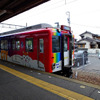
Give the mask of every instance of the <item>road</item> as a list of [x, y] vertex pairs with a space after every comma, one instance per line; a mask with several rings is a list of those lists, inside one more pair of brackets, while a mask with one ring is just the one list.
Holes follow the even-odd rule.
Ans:
[[89, 56], [89, 64], [84, 68], [86, 69], [96, 71], [100, 71], [100, 58], [99, 60], [98, 56]]

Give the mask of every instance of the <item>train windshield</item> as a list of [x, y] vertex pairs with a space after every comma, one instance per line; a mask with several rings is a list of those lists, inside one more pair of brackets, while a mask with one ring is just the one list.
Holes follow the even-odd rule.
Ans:
[[60, 52], [60, 36], [52, 36], [52, 51], [53, 53], [58, 52]]

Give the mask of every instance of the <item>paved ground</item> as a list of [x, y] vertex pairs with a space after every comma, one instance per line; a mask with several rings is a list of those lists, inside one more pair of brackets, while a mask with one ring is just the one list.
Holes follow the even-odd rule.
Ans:
[[100, 58], [99, 60], [98, 56], [89, 56], [88, 59], [88, 63], [85, 65], [81, 65], [83, 66], [73, 68], [73, 69], [84, 70], [88, 71], [97, 72], [99, 73], [100, 71]]
[[87, 64], [83, 66], [73, 68], [74, 75], [73, 78], [78, 78], [76, 79], [81, 80], [95, 84], [96, 84], [100, 85], [100, 60], [97, 55], [90, 55], [88, 58], [88, 64]]
[[100, 73], [100, 58], [99, 60], [98, 56], [89, 56], [89, 63], [86, 67], [85, 69], [96, 71], [99, 71]]
[[[70, 96], [67, 96], [71, 99], [68, 100], [74, 100], [70, 97], [72, 97], [76, 100], [92, 100], [90, 99], [92, 98], [96, 100], [100, 100], [100, 87], [94, 85], [81, 82], [72, 79], [68, 79], [65, 77], [58, 76], [56, 75], [39, 72], [35, 70], [25, 68], [17, 65], [13, 65], [6, 62], [0, 61], [0, 64], [6, 65], [8, 67], [2, 70], [1, 68], [4, 67], [0, 65], [0, 100], [66, 100], [65, 98], [69, 93], [69, 89], [70, 91]], [[43, 81], [44, 82], [38, 81], [36, 85], [33, 84], [31, 83], [27, 80], [24, 79], [28, 77], [30, 77], [31, 75], [31, 80], [34, 76], [33, 80], [32, 80], [34, 84], [34, 80], [38, 79]], [[50, 86], [50, 90], [48, 87], [46, 90], [46, 84], [43, 83], [48, 82], [47, 85], [48, 86]], [[37, 86], [40, 82], [40, 85], [43, 84], [43, 87], [44, 87], [45, 84], [45, 88], [44, 88], [40, 87], [39, 85]], [[12, 72], [14, 71], [10, 69], [12, 69], [16, 70], [16, 71]], [[55, 89], [55, 91], [53, 92], [51, 91]], [[18, 71], [19, 73], [18, 75], [17, 72], [15, 72]], [[80, 95], [82, 95], [82, 99], [81, 97]], [[24, 73], [25, 75], [21, 74]], [[74, 98], [78, 98], [79, 99], [76, 99]], [[90, 98], [86, 98], [89, 97], [90, 97]], [[58, 95], [57, 93], [58, 91]], [[25, 76], [26, 74], [26, 77]], [[75, 94], [76, 93], [78, 94]]]

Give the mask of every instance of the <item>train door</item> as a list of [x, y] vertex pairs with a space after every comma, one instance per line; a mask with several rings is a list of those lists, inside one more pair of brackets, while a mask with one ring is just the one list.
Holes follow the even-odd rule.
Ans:
[[44, 39], [42, 38], [38, 38], [38, 49], [36, 50], [38, 50], [37, 54], [38, 62], [38, 68], [41, 70], [45, 70], [44, 65], [44, 56], [45, 58], [44, 53]]
[[66, 35], [62, 35], [62, 39], [60, 40], [62, 40], [61, 45], [61, 54], [62, 64], [62, 68], [67, 67], [69, 64], [69, 47], [68, 42], [69, 44], [68, 37]]
[[68, 39], [65, 35], [64, 38], [64, 43], [63, 41], [64, 45], [64, 66], [70, 65], [69, 64], [69, 56], [68, 43]]

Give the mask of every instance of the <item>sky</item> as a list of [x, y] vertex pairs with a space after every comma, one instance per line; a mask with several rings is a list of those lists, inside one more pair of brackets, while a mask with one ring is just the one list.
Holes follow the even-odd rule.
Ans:
[[[53, 26], [56, 26], [55, 22], [59, 22], [60, 25], [64, 25], [69, 26], [67, 18], [69, 17], [67, 13], [68, 12], [70, 12], [70, 24], [71, 30], [75, 37], [75, 38], [79, 40], [80, 38], [80, 36], [79, 35], [86, 31], [92, 32], [92, 33], [100, 35], [100, 4], [100, 0], [51, 0], [49, 1], [31, 9], [20, 14], [1, 23], [5, 23], [19, 25], [26, 26], [26, 22], [28, 27], [29, 26], [34, 25], [42, 23], [47, 23]], [[3, 28], [1, 25], [0, 29], [0, 33], [4, 32], [5, 31], [12, 30], [8, 28]]]

